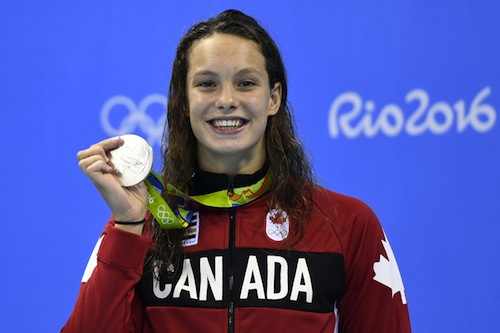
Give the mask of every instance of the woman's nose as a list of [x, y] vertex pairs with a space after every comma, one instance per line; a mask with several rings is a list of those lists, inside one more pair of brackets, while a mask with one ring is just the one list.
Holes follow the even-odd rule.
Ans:
[[235, 109], [237, 106], [237, 95], [235, 90], [233, 86], [228, 84], [224, 84], [226, 85], [221, 85], [219, 89], [219, 93], [216, 100], [216, 107], [221, 110], [228, 110]]

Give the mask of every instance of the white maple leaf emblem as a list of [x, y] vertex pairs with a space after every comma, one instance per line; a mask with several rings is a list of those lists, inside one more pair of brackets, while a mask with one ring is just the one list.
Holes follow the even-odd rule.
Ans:
[[407, 304], [403, 283], [399, 269], [393, 252], [385, 232], [384, 233], [384, 239], [381, 240], [383, 246], [387, 254], [387, 259], [381, 254], [379, 261], [374, 263], [373, 268], [375, 273], [374, 280], [392, 289], [392, 298], [396, 293], [400, 292], [401, 298], [403, 304]]

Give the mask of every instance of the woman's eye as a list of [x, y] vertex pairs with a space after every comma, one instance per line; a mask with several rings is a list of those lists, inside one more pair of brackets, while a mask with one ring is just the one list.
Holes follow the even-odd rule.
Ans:
[[208, 88], [215, 87], [215, 83], [211, 81], [203, 81], [198, 84], [199, 87]]
[[240, 83], [240, 86], [243, 87], [251, 87], [255, 85], [255, 83], [251, 81], [244, 81]]

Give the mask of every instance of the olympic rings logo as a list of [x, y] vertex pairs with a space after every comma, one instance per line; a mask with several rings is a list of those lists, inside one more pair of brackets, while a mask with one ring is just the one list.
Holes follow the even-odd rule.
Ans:
[[157, 216], [160, 220], [158, 221], [160, 224], [167, 225], [173, 224], [175, 222], [173, 218], [171, 217], [169, 212], [167, 211], [165, 206], [163, 205], [159, 205], [157, 211]]
[[[147, 96], [137, 105], [133, 100], [126, 96], [120, 95], [114, 96], [106, 101], [101, 110], [101, 115], [100, 119], [103, 130], [110, 136], [117, 136], [132, 133], [138, 128], [146, 135], [145, 139], [152, 145], [157, 144], [161, 146], [164, 127], [166, 123], [166, 112], [163, 112], [161, 116], [155, 121], [147, 112], [148, 108], [155, 104], [160, 104], [166, 111], [166, 103], [167, 99], [164, 95], [158, 94], [152, 94]], [[124, 107], [129, 112], [119, 123], [117, 127], [112, 126], [110, 118], [112, 111], [120, 107]]]
[[[288, 235], [288, 230], [278, 227], [276, 229], [272, 230], [273, 229], [268, 229], [267, 231], [267, 235], [271, 237], [273, 239], [285, 239]], [[280, 230], [281, 229], [283, 230]]]

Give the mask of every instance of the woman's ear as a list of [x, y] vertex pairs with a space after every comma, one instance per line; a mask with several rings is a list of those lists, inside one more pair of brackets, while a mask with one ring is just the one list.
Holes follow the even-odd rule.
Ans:
[[269, 116], [273, 116], [278, 112], [281, 105], [282, 90], [282, 86], [280, 82], [276, 82], [274, 86], [271, 91], [270, 99], [269, 104], [269, 109], [268, 114]]

